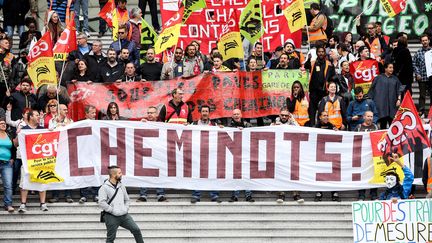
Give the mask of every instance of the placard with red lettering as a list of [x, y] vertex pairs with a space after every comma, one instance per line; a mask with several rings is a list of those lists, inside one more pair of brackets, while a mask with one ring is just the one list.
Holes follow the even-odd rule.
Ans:
[[424, 243], [432, 241], [432, 215], [431, 211], [432, 207], [432, 199], [404, 199], [397, 202], [387, 201], [376, 201], [364, 202], [360, 201], [352, 203], [353, 229], [353, 234], [354, 242], [358, 243], [375, 242], [389, 242], [410, 243], [408, 242]]
[[[237, 11], [237, 24], [239, 21], [238, 17], [241, 15], [241, 11], [245, 8], [249, 1], [247, 0], [206, 0], [207, 8], [194, 12], [188, 19], [181, 29], [181, 34], [178, 46], [185, 48], [191, 41], [195, 40], [201, 43], [200, 50], [203, 54], [208, 54], [213, 47], [216, 47], [216, 43], [222, 29], [222, 25], [226, 24], [233, 11]], [[293, 33], [290, 32], [287, 21], [282, 11], [281, 1], [267, 0], [263, 0], [262, 5], [264, 35], [259, 41], [263, 43], [264, 51], [274, 51], [279, 46], [283, 46], [286, 41], [291, 40], [295, 43], [296, 47], [301, 47], [301, 31], [297, 31]], [[165, 22], [173, 12], [178, 11], [178, 0], [160, 0], [162, 22]]]
[[[372, 151], [368, 132], [357, 133], [284, 125], [240, 129], [224, 127], [170, 124], [158, 122], [120, 121], [103, 121], [86, 120], [70, 124], [60, 130], [56, 171], [65, 181], [44, 185], [31, 183], [27, 178], [24, 182], [24, 189], [69, 189], [100, 185], [107, 178], [109, 165], [118, 165], [123, 172], [123, 181], [126, 186], [138, 187], [183, 189], [194, 190], [242, 190], [246, 189], [268, 191], [333, 191], [354, 190], [377, 187], [369, 182], [373, 175]], [[24, 145], [28, 131], [24, 131], [19, 134], [20, 147], [24, 162], [28, 158], [24, 155], [33, 147]]]
[[48, 133], [32, 134], [28, 134], [25, 138], [25, 147], [29, 149], [26, 150], [27, 163], [23, 165], [25, 169], [24, 171], [29, 174], [29, 178], [31, 182], [38, 183], [48, 184], [49, 183], [62, 182], [63, 178], [56, 174], [56, 162], [58, 143], [59, 136], [59, 132], [46, 132]]
[[119, 105], [120, 115], [135, 120], [139, 120], [144, 117], [149, 106], [156, 106], [158, 110], [172, 98], [170, 94], [174, 88], [181, 87], [185, 94], [182, 100], [187, 103], [192, 111], [194, 120], [199, 119], [198, 108], [203, 105], [210, 106], [210, 115], [212, 119], [224, 117], [231, 117], [233, 110], [237, 108], [241, 110], [244, 118], [251, 118], [279, 114], [280, 108], [286, 106], [286, 99], [289, 95], [293, 82], [299, 80], [308, 91], [308, 74], [297, 70], [270, 70], [263, 72], [226, 72], [202, 74], [192, 78], [179, 78], [171, 80], [143, 82], [122, 83], [121, 85], [113, 84], [89, 84], [83, 83], [69, 85], [69, 93], [72, 101], [69, 111], [74, 121], [85, 118], [84, 109], [87, 104], [93, 105], [104, 114], [109, 102], [115, 102]]
[[372, 83], [375, 77], [379, 76], [379, 69], [377, 60], [369, 59], [363, 61], [359, 60], [354, 62], [350, 64], [350, 74], [353, 76], [355, 85], [356, 87], [359, 86], [363, 88], [363, 94], [367, 94]]

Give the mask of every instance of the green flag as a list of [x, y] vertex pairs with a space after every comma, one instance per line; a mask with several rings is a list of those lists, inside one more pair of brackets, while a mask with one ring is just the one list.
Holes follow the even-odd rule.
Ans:
[[185, 7], [182, 23], [185, 23], [191, 14], [195, 11], [206, 8], [206, 0], [183, 0], [183, 3]]
[[262, 31], [261, 31], [263, 24], [262, 17], [262, 13], [260, 0], [251, 0], [242, 12], [240, 16], [240, 33], [253, 44], [258, 40], [259, 40], [262, 35]]
[[144, 63], [146, 59], [146, 55], [147, 51], [150, 47], [154, 47], [156, 42], [157, 36], [157, 35], [155, 31], [152, 26], [151, 26], [143, 19], [142, 18], [141, 27], [141, 39], [140, 44], [141, 42], [140, 55], [140, 63]]

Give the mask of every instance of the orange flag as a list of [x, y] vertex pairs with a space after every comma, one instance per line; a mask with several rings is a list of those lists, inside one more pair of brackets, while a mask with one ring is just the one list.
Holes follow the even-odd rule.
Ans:
[[98, 15], [107, 22], [108, 25], [111, 29], [113, 26], [113, 12], [115, 9], [115, 4], [114, 0], [109, 0], [101, 10]]
[[53, 50], [54, 56], [54, 60], [57, 61], [62, 61], [66, 60], [69, 53], [70, 52], [77, 49], [76, 31], [74, 18], [74, 14], [72, 11], [72, 15], [69, 22], [68, 21], [66, 29], [62, 32], [62, 33], [60, 37], [55, 45]]

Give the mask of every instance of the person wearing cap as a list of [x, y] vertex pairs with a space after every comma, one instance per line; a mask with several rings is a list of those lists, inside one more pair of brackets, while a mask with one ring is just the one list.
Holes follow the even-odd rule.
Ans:
[[297, 51], [295, 46], [293, 42], [289, 41], [287, 41], [284, 45], [284, 51], [288, 56], [289, 62], [291, 63], [295, 63], [299, 62], [300, 66], [296, 67], [298, 68], [302, 68], [303, 70], [305, 59], [304, 54], [299, 51]]
[[10, 93], [10, 91], [7, 91], [3, 103], [4, 108], [8, 103], [12, 105], [11, 115], [11, 119], [13, 120], [17, 120], [21, 118], [22, 118], [22, 113], [25, 107], [26, 108], [31, 108], [37, 105], [37, 98], [34, 94], [30, 93], [31, 87], [31, 83], [30, 79], [26, 78], [24, 78], [20, 83], [20, 91], [18, 92]]
[[281, 55], [284, 51], [283, 47], [281, 46], [277, 46], [275, 50], [272, 57], [266, 65], [266, 68], [273, 69], [276, 67], [279, 61], [279, 59]]

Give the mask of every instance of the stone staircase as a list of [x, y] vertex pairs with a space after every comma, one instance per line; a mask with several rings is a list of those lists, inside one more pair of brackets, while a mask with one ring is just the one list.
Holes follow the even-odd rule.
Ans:
[[[138, 195], [138, 190], [129, 188], [131, 199], [130, 213], [142, 230], [145, 242], [249, 242], [330, 242], [334, 243], [343, 242], [352, 242], [352, 227], [351, 202], [358, 196], [356, 191], [340, 192], [342, 202], [329, 202], [330, 193], [324, 192], [324, 202], [313, 202], [314, 192], [302, 192], [305, 201], [302, 205], [295, 202], [287, 195], [287, 200], [283, 203], [275, 203], [276, 193], [264, 192], [255, 192], [254, 197], [256, 202], [252, 203], [246, 202], [241, 197], [240, 202], [228, 203], [230, 192], [221, 192], [222, 203], [209, 202], [207, 195], [203, 193], [202, 201], [195, 204], [190, 203], [190, 191], [168, 190], [167, 194], [168, 202], [156, 202], [156, 197], [150, 197], [148, 202], [136, 202]], [[25, 214], [0, 212], [0, 242], [16, 243], [29, 242], [35, 243], [56, 242], [103, 242], [106, 232], [105, 225], [99, 222], [99, 209], [96, 203], [90, 202], [83, 205], [76, 202], [71, 204], [63, 202], [48, 205], [50, 210], [46, 212], [40, 211], [36, 196], [31, 196], [28, 205], [29, 210]], [[133, 236], [127, 231], [120, 228], [117, 235], [117, 242], [133, 242]], [[423, 188], [418, 187], [417, 198], [424, 198]], [[14, 202], [19, 202], [19, 198], [14, 195]], [[76, 192], [74, 198], [80, 197]]]

